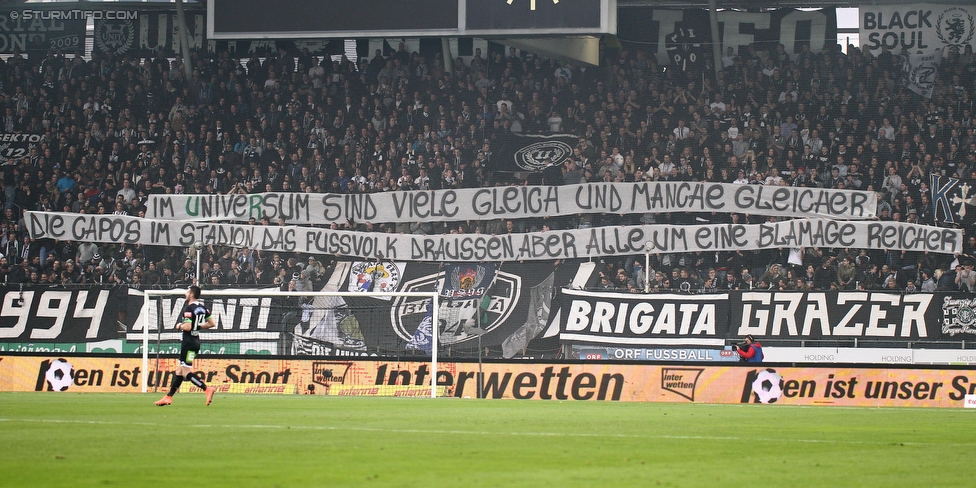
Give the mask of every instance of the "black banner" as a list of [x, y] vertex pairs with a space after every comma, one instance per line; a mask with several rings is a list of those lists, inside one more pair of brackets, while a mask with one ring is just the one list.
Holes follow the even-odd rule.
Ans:
[[[739, 291], [711, 294], [633, 294], [590, 292], [562, 287], [571, 282], [577, 287], [593, 278], [594, 266], [529, 263], [499, 269], [487, 303], [477, 299], [442, 299], [438, 312], [439, 352], [444, 357], [469, 357], [477, 353], [479, 342], [494, 356], [553, 354], [564, 344], [634, 349], [682, 348], [715, 349], [749, 334], [769, 345], [796, 346], [802, 341], [857, 343], [866, 347], [907, 347], [911, 343], [971, 341], [976, 335], [976, 297], [955, 293], [903, 294], [879, 292], [771, 292]], [[429, 299], [379, 297], [375, 295], [306, 297], [263, 295], [230, 297], [215, 290], [206, 292], [204, 298], [218, 325], [204, 334], [203, 353], [238, 354], [364, 356], [419, 356], [407, 346], [427, 313]], [[150, 327], [150, 351], [178, 352], [181, 333], [173, 328], [185, 300], [179, 295], [157, 297], [151, 302], [151, 321], [143, 315], [143, 292], [119, 287], [68, 289], [61, 287], [6, 287], [0, 287], [0, 351], [140, 353], [146, 322]], [[383, 263], [383, 276], [373, 275], [378, 284], [397, 291], [434, 291], [445, 276], [437, 264]], [[343, 283], [339, 291], [357, 291], [366, 265], [344, 262], [325, 278], [328, 283]]]
[[[762, 48], [775, 52], [778, 44], [783, 43], [787, 52], [795, 57], [806, 44], [813, 53], [820, 53], [825, 44], [836, 44], [836, 13], [832, 7], [810, 12], [786, 8], [761, 12], [718, 11], [719, 28], [723, 55], [727, 47], [733, 47], [736, 54], [742, 54], [749, 45], [755, 43]], [[673, 10], [647, 7], [627, 7], [618, 8], [618, 35], [620, 40], [628, 49], [648, 51], [664, 64], [673, 64], [672, 53], [683, 52], [682, 59], [688, 59], [680, 44], [691, 42], [703, 43], [705, 56], [710, 58], [709, 44], [711, 37], [708, 11], [704, 9]]]
[[67, 290], [61, 287], [31, 287], [24, 289], [4, 285], [0, 290], [0, 307], [0, 350], [18, 350], [17, 345], [27, 347], [32, 344], [94, 343], [119, 338], [118, 313], [120, 303], [124, 303], [124, 288], [95, 288], [83, 290]]
[[529, 135], [513, 134], [501, 140], [496, 156], [492, 160], [492, 167], [493, 171], [510, 172], [533, 171], [542, 171], [549, 162], [558, 167], [569, 157], [573, 155], [573, 149], [578, 142], [578, 137], [566, 134], [554, 135]]
[[955, 224], [970, 228], [976, 221], [976, 180], [960, 179], [949, 177], [945, 177], [933, 174], [931, 178], [931, 183], [933, 216], [936, 224]]
[[976, 334], [976, 300], [966, 295], [939, 293], [906, 294], [879, 292], [791, 292], [737, 291], [713, 294], [639, 295], [562, 290], [561, 311], [555, 315], [548, 336], [558, 334], [563, 342], [606, 345], [621, 347], [674, 345], [695, 346], [718, 346], [751, 334], [759, 340], [785, 341], [814, 340], [855, 340], [871, 343], [904, 343], [922, 341], [957, 341]]
[[17, 52], [26, 53], [30, 55], [43, 55], [49, 50], [61, 50], [72, 53], [84, 51], [86, 20], [84, 15], [71, 16], [64, 18], [59, 16], [41, 15], [45, 12], [27, 10], [26, 15], [24, 10], [0, 10], [0, 53], [9, 54]]
[[665, 294], [645, 295], [610, 293], [598, 293], [573, 290], [563, 290], [560, 314], [560, 339], [564, 342], [626, 346], [669, 345], [723, 346], [728, 335], [730, 307], [727, 295], [687, 295]]
[[[691, 27], [687, 28], [676, 23], [674, 31], [665, 37], [665, 44], [669, 59], [668, 63], [684, 71], [693, 68], [697, 69], [703, 67], [709, 53], [707, 46], [711, 43], [710, 35], [706, 38], [702, 30]], [[689, 21], [688, 25], [697, 25]], [[689, 19], [686, 11], [686, 22]], [[694, 11], [700, 14], [702, 12]]]
[[[211, 310], [216, 326], [206, 332], [202, 352], [224, 354], [287, 354], [284, 333], [293, 329], [302, 320], [303, 302], [299, 297], [276, 297], [268, 295], [222, 297], [218, 291], [208, 291], [204, 293], [203, 302]], [[150, 351], [160, 350], [164, 353], [178, 353], [182, 334], [174, 325], [183, 320], [182, 311], [186, 298], [181, 294], [151, 296], [147, 317], [143, 308], [145, 296], [142, 291], [130, 289], [127, 299], [123, 352], [140, 352], [145, 329], [148, 325], [150, 337]]]
[[[440, 350], [465, 351], [477, 351], [479, 340], [482, 347], [496, 347], [508, 341], [506, 348], [523, 349], [540, 333], [547, 320], [553, 294], [557, 285], [571, 282], [582, 269], [577, 265], [554, 266], [543, 262], [528, 262], [496, 268], [494, 282], [487, 290], [488, 301], [485, 305], [480, 298], [441, 299], [438, 320]], [[364, 295], [363, 297], [345, 297], [348, 308], [344, 318], [338, 319], [340, 335], [357, 335], [342, 328], [353, 324], [348, 316], [355, 316], [361, 332], [364, 350], [403, 351], [426, 314], [429, 300], [418, 298], [384, 300]], [[407, 292], [438, 291], [440, 281], [445, 279], [444, 270], [437, 264], [409, 263], [385, 263], [385, 278], [389, 289]], [[362, 288], [356, 285], [367, 279], [360, 276], [372, 263], [354, 262], [352, 266], [346, 290], [354, 291]], [[384, 311], [379, 314], [375, 313], [377, 307]], [[585, 268], [587, 274], [594, 268]]]
[[940, 298], [948, 296], [941, 294], [905, 294], [878, 292], [838, 292], [816, 293], [764, 292], [735, 292], [730, 294], [731, 308], [730, 339], [751, 334], [758, 338], [785, 339], [847, 339], [896, 341], [937, 340], [943, 338], [942, 325], [944, 314]]
[[[119, 19], [96, 19], [94, 30], [94, 51], [124, 55], [149, 56], [160, 50], [166, 53], [181, 53], [180, 37], [178, 32], [175, 12], [140, 12], [135, 18]], [[206, 13], [196, 11], [185, 14], [190, 50], [197, 50], [206, 46]]]

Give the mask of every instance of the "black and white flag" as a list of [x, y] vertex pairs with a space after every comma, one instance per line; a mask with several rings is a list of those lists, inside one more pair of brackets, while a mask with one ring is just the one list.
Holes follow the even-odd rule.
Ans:
[[578, 141], [578, 137], [568, 134], [546, 135], [529, 135], [513, 134], [502, 140], [496, 157], [492, 158], [494, 165], [493, 170], [505, 172], [542, 171], [547, 165], [547, 160], [556, 166], [560, 165], [573, 154], [573, 150]]
[[[115, 19], [99, 19], [94, 22], [94, 50], [103, 53], [111, 53], [118, 56], [126, 54], [140, 56], [152, 56], [156, 51], [173, 52], [180, 52], [181, 48], [176, 12], [140, 12], [137, 18]], [[191, 49], [200, 49], [206, 46], [206, 13], [201, 11], [194, 11], [185, 16], [187, 27], [187, 38]]]
[[530, 302], [525, 323], [510, 336], [502, 342], [503, 357], [511, 358], [526, 348], [531, 340], [538, 336], [548, 322], [553, 300], [555, 272], [553, 272], [542, 282], [532, 287], [529, 291]]
[[18, 133], [0, 133], [0, 161], [4, 161], [11, 160], [16, 161], [28, 157], [31, 148], [41, 143], [44, 137], [42, 134]]
[[922, 52], [909, 53], [902, 56], [903, 67], [902, 82], [907, 88], [916, 93], [927, 98], [932, 97], [938, 73], [938, 69], [943, 56], [943, 48], [937, 48], [939, 49]]
[[932, 175], [931, 179], [933, 216], [937, 224], [957, 224], [963, 226], [970, 226], [976, 223], [976, 180], [959, 179]]

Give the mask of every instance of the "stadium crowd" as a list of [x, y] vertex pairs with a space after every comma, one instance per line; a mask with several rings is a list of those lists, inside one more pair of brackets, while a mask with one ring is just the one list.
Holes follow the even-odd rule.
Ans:
[[[641, 49], [602, 48], [600, 67], [581, 67], [509, 48], [456, 59], [448, 72], [441, 57], [409, 52], [403, 47], [354, 61], [284, 51], [237, 60], [227, 52], [191, 54], [192, 78], [186, 79], [181, 56], [117, 57], [93, 51], [90, 60], [53, 52], [35, 59], [16, 54], [0, 63], [2, 132], [45, 134], [26, 158], [4, 164], [4, 216], [0, 225], [0, 274], [7, 283], [122, 283], [136, 287], [173, 287], [193, 282], [197, 269], [189, 249], [111, 245], [29, 238], [24, 230], [23, 211], [36, 210], [144, 216], [146, 196], [153, 193], [376, 192], [530, 184], [556, 185], [604, 181], [681, 180], [851, 189], [878, 192], [880, 219], [935, 225], [928, 183], [931, 174], [973, 178], [976, 164], [976, 60], [971, 49], [946, 54], [932, 99], [920, 97], [902, 86], [899, 56], [886, 50], [875, 56], [851, 46], [845, 55], [837, 45], [814, 54], [807, 45], [798, 53], [756, 45], [724, 55], [719, 84], [708, 65], [685, 72], [666, 67]], [[791, 290], [859, 289], [976, 291], [976, 234], [967, 228], [966, 252], [955, 256], [901, 251], [815, 248], [653, 255], [646, 270], [643, 255], [601, 261], [599, 289], [643, 291], [646, 275], [652, 291], [671, 289], [698, 292], [745, 288]], [[202, 284], [271, 285], [300, 290], [315, 288], [326, 274], [329, 258], [208, 246], [201, 266]], [[677, 213], [661, 215], [584, 215], [568, 218], [393, 224], [350, 222], [334, 228], [395, 233], [499, 233], [640, 223], [759, 222], [769, 218], [746, 215]], [[526, 174], [499, 172], [495, 152], [512, 133], [566, 133], [578, 136], [578, 146], [561, 168]]]

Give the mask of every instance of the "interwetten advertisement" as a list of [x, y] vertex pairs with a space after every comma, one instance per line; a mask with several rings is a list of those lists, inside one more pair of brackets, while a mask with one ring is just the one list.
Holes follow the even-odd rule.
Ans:
[[[736, 366], [681, 366], [625, 364], [569, 364], [487, 363], [481, 366], [484, 374], [479, 382], [478, 363], [441, 363], [436, 378], [441, 394], [462, 398], [490, 398], [495, 399], [720, 403], [725, 404], [748, 403], [799, 405], [941, 407], [962, 407], [966, 395], [976, 393], [976, 373], [970, 370], [867, 368], [771, 368]], [[222, 392], [307, 394], [353, 396], [427, 396], [432, 375], [429, 362], [198, 359], [197, 367], [208, 384], [218, 385]], [[141, 392], [139, 358], [10, 356], [0, 358], [0, 391]], [[176, 360], [167, 358], [149, 373], [149, 391], [167, 389]]]

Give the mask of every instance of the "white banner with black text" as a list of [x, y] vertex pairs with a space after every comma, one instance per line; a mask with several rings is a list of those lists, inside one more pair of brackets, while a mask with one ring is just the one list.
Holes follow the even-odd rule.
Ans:
[[285, 224], [327, 224], [347, 221], [381, 223], [539, 217], [601, 213], [623, 214], [661, 212], [717, 212], [789, 217], [822, 217], [836, 219], [869, 219], [875, 217], [877, 198], [875, 193], [862, 191], [696, 182], [638, 182], [634, 183], [593, 183], [559, 186], [513, 186], [475, 189], [410, 191], [361, 194], [270, 193], [213, 195], [151, 195], [147, 203], [146, 217], [157, 219], [209, 221], [244, 221], [267, 217], [273, 222], [283, 219]]
[[802, 219], [762, 224], [715, 224], [682, 226], [660, 225], [624, 226], [496, 235], [472, 234], [421, 235], [340, 231], [314, 227], [246, 225], [158, 220], [124, 216], [44, 212], [27, 212], [26, 219], [29, 235], [35, 239], [42, 239], [171, 246], [189, 246], [197, 242], [270, 251], [297, 252], [377, 259], [421, 261], [504, 261], [570, 259], [642, 254], [646, 251], [659, 253], [811, 247], [908, 250], [941, 253], [962, 252], [963, 241], [962, 230], [893, 222]]

